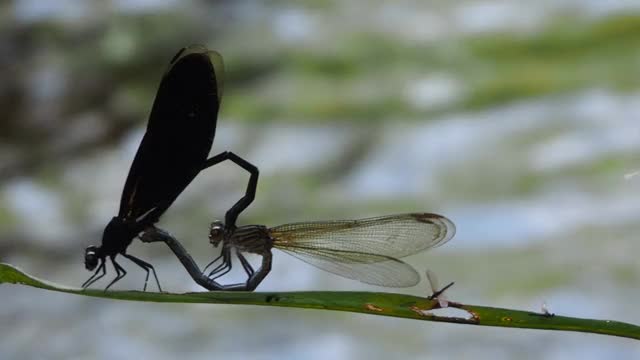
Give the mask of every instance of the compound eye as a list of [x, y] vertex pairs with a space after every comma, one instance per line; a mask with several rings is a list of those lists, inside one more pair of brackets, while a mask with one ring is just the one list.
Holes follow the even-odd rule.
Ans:
[[91, 270], [95, 269], [98, 264], [99, 260], [99, 256], [98, 255], [99, 249], [95, 246], [90, 246], [86, 248], [85, 253], [85, 265], [86, 269]]
[[213, 223], [212, 222], [210, 229], [209, 237], [210, 241], [210, 243], [217, 246], [217, 244], [221, 241], [224, 234], [224, 226], [221, 222], [217, 221]]
[[222, 235], [222, 229], [218, 228], [214, 228], [210, 230], [210, 232], [209, 237], [212, 242], [219, 239]]
[[85, 256], [85, 267], [89, 270], [94, 270], [96, 267], [98, 263], [98, 259], [97, 255], [93, 252], [87, 252]]

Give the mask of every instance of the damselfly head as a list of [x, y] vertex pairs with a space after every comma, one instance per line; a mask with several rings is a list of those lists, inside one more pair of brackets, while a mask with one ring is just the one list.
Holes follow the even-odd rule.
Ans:
[[85, 268], [90, 271], [92, 271], [96, 268], [98, 264], [98, 260], [100, 259], [100, 252], [101, 254], [100, 248], [97, 247], [92, 245], [92, 246], [87, 247], [85, 250]]
[[222, 221], [216, 220], [210, 224], [209, 242], [215, 247], [217, 247], [223, 239], [224, 237], [225, 227]]

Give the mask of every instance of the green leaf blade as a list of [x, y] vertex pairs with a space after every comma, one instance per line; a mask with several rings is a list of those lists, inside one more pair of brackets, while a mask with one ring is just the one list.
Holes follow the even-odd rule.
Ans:
[[193, 292], [179, 294], [173, 293], [161, 293], [134, 291], [108, 291], [65, 287], [36, 278], [11, 265], [0, 263], [0, 284], [14, 284], [77, 295], [121, 300], [172, 303], [224, 304], [270, 306], [340, 311], [431, 321], [485, 326], [582, 332], [623, 337], [640, 340], [640, 326], [617, 321], [586, 319], [561, 316], [548, 316], [544, 314], [518, 310], [462, 304], [450, 301], [449, 306], [466, 312], [468, 317], [456, 317], [440, 316], [433, 312], [439, 308], [438, 301], [423, 297], [393, 293], [371, 292], [344, 292], [322, 291], [286, 292]]

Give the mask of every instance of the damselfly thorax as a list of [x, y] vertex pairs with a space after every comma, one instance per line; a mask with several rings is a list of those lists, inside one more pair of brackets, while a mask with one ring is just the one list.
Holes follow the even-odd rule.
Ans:
[[223, 249], [228, 248], [247, 253], [263, 255], [271, 250], [273, 246], [273, 240], [267, 227], [262, 225], [248, 225], [235, 228], [226, 227], [221, 221], [215, 221], [211, 224], [209, 238], [210, 243], [216, 247], [222, 242]]

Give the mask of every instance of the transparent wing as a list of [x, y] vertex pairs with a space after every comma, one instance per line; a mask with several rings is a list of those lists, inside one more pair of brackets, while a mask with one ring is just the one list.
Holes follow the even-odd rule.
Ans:
[[427, 269], [426, 271], [426, 275], [429, 282], [432, 294], [434, 294], [440, 290], [440, 287], [439, 282], [436, 275], [433, 271]]
[[275, 247], [319, 268], [341, 276], [371, 284], [392, 287], [407, 287], [419, 283], [419, 275], [412, 267], [398, 259], [441, 245], [452, 238], [455, 233], [455, 226], [451, 221], [441, 215], [426, 213], [414, 213], [355, 220], [297, 223], [278, 226], [269, 230]]

